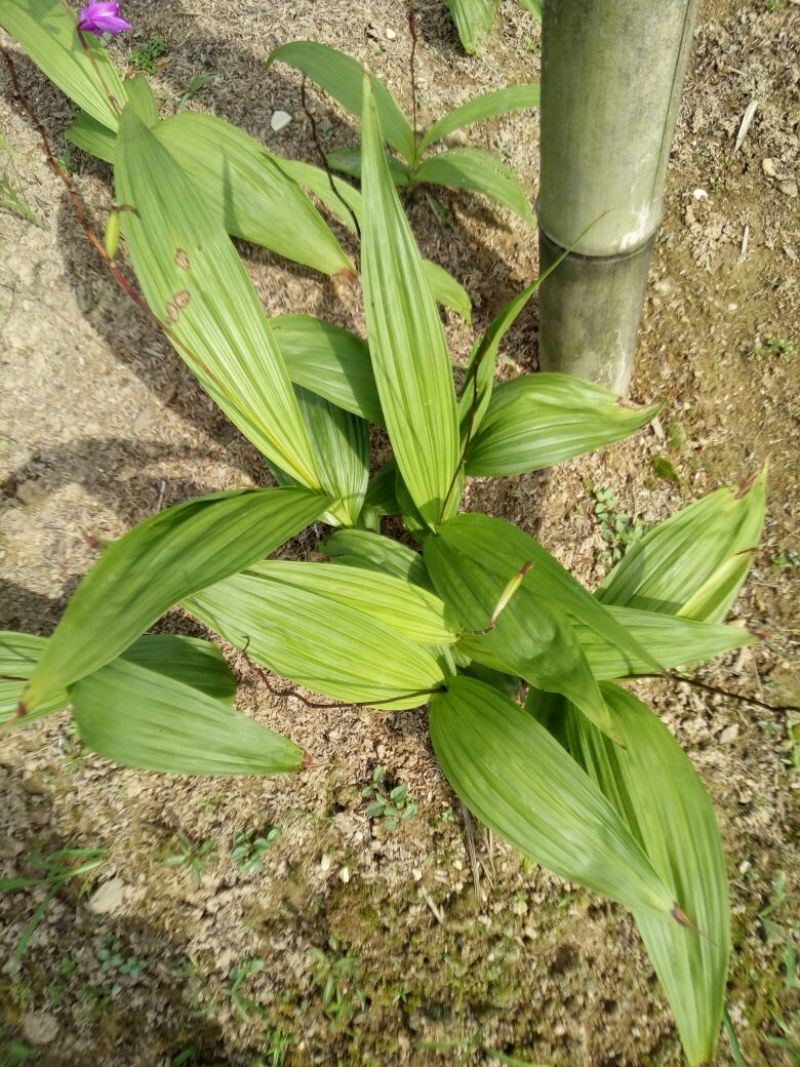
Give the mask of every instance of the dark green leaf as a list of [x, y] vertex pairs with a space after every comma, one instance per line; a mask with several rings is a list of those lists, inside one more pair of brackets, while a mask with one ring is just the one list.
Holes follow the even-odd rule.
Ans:
[[485, 150], [476, 148], [462, 148], [447, 150], [426, 158], [415, 172], [415, 182], [436, 184], [455, 189], [480, 193], [501, 206], [513, 211], [529, 225], [534, 225], [534, 218], [527, 195], [513, 169]]

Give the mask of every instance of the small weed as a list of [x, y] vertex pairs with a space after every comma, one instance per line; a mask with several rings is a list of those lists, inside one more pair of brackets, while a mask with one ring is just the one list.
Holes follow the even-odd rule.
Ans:
[[16, 173], [13, 162], [14, 150], [9, 140], [0, 133], [0, 150], [6, 158], [0, 173], [0, 209], [4, 209], [33, 224], [40, 225], [33, 211], [26, 202], [23, 195], [16, 185]]
[[113, 979], [111, 991], [111, 997], [115, 996], [120, 992], [122, 987], [116, 980], [121, 977], [129, 977], [133, 983], [138, 982], [144, 971], [144, 964], [137, 957], [124, 955], [122, 940], [115, 937], [110, 939], [108, 943], [97, 950], [97, 957], [101, 964], [101, 970]]
[[410, 800], [408, 787], [404, 785], [391, 786], [387, 779], [387, 773], [384, 767], [378, 766], [373, 774], [372, 783], [362, 788], [362, 797], [368, 801], [367, 814], [370, 819], [382, 819], [387, 829], [394, 833], [402, 823], [406, 822], [417, 813], [417, 805]]
[[244, 875], [263, 871], [263, 862], [266, 855], [274, 846], [281, 836], [281, 830], [277, 827], [273, 827], [264, 835], [252, 828], [237, 832], [234, 838], [232, 853], [232, 858]]
[[612, 490], [600, 488], [591, 490], [591, 495], [594, 501], [594, 514], [599, 524], [602, 536], [608, 547], [599, 554], [600, 559], [610, 559], [614, 562], [619, 561], [628, 549], [646, 533], [649, 525], [639, 520], [634, 520], [624, 512], [618, 509], [618, 501]]
[[257, 958], [252, 958], [231, 969], [229, 976], [231, 984], [225, 990], [233, 1008], [243, 1021], [247, 1022], [254, 1013], [262, 1014], [264, 1009], [243, 991], [243, 986], [254, 976], [264, 970], [264, 960]]
[[658, 455], [651, 457], [651, 461], [654, 473], [659, 479], [679, 484], [681, 480], [680, 476], [671, 460], [666, 455]]
[[131, 53], [131, 60], [136, 69], [145, 73], [155, 74], [157, 69], [157, 61], [168, 53], [169, 47], [165, 38], [159, 34], [155, 34]]
[[672, 450], [684, 453], [687, 449], [687, 435], [686, 430], [681, 422], [677, 421], [669, 424], [666, 431], [668, 447]]
[[366, 999], [364, 993], [357, 987], [357, 979], [359, 963], [357, 957], [347, 954], [341, 954], [344, 947], [334, 937], [328, 943], [330, 953], [315, 947], [311, 951], [315, 964], [313, 976], [314, 983], [322, 992], [322, 1001], [324, 1013], [334, 1024], [337, 1029], [346, 1029], [358, 1011], [364, 1007]]
[[217, 845], [210, 839], [196, 844], [182, 834], [177, 840], [177, 851], [166, 857], [162, 862], [163, 866], [177, 867], [182, 866], [188, 870], [193, 884], [199, 886], [206, 871], [209, 860], [217, 855]]
[[786, 0], [766, 0], [765, 7], [768, 12], [774, 12], [779, 10], [785, 6]]
[[40, 873], [26, 877], [0, 879], [0, 892], [26, 890], [38, 886], [47, 886], [47, 892], [36, 908], [30, 921], [20, 936], [9, 960], [9, 969], [12, 974], [18, 973], [24, 954], [50, 903], [62, 885], [68, 880], [84, 876], [80, 889], [81, 895], [88, 890], [91, 881], [86, 876], [96, 871], [107, 859], [107, 850], [98, 848], [59, 849], [44, 857], [33, 855], [26, 860], [25, 867]]
[[795, 358], [796, 352], [796, 347], [795, 342], [787, 338], [775, 336], [769, 336], [762, 344], [758, 344], [754, 350], [754, 354], [757, 360], [774, 359], [780, 359], [786, 362], [791, 362]]
[[800, 552], [792, 550], [781, 550], [773, 556], [770, 562], [773, 567], [779, 570], [783, 570], [800, 567]]
[[23, 1065], [31, 1063], [40, 1058], [40, 1052], [30, 1047], [21, 1040], [8, 1034], [5, 1024], [0, 1024], [0, 1064], [4, 1067], [23, 1067]]
[[266, 1067], [285, 1067], [289, 1050], [299, 1044], [300, 1038], [294, 1034], [287, 1034], [279, 1027], [267, 1029], [265, 1036], [265, 1041], [270, 1059], [259, 1061]]
[[213, 80], [214, 75], [210, 73], [196, 73], [191, 79], [186, 88], [179, 98], [176, 108], [177, 113], [183, 111], [191, 100], [209, 84]]

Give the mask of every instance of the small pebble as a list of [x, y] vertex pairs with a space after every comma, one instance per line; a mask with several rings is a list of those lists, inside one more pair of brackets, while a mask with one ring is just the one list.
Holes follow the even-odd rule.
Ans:
[[283, 110], [278, 110], [273, 113], [270, 122], [271, 129], [275, 132], [279, 132], [289, 125], [292, 120], [292, 116], [287, 112]]
[[388, 40], [395, 40], [397, 36], [396, 31], [391, 28], [386, 28], [386, 36]]

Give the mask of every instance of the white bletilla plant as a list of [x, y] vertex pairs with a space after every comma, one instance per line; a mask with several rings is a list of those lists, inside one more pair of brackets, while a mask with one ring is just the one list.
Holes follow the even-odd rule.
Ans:
[[[645, 425], [656, 409], [624, 406], [608, 391], [570, 376], [527, 374], [495, 387], [495, 361], [504, 335], [537, 287], [533, 283], [502, 310], [475, 345], [459, 398], [433, 287], [444, 272], [423, 262], [391, 177], [374, 82], [362, 79], [361, 194], [342, 181], [358, 210], [367, 338], [300, 314], [267, 319], [229, 235], [235, 234], [330, 273], [355, 269], [314, 206], [274, 157], [232, 125], [194, 113], [160, 119], [147, 83], [121, 80], [101, 39], [77, 23], [60, 0], [0, 0], [0, 24], [16, 36], [38, 65], [85, 110], [79, 128], [113, 161], [118, 225], [151, 315], [212, 397], [266, 459], [280, 486], [218, 493], [165, 509], [108, 546], [78, 587], [52, 637], [5, 633], [0, 640], [0, 729], [13, 730], [71, 705], [77, 729], [89, 749], [132, 767], [185, 774], [299, 773], [307, 757], [297, 745], [234, 710], [234, 678], [218, 649], [209, 642], [147, 631], [176, 604], [270, 671], [337, 700], [392, 711], [428, 706], [433, 748], [452, 787], [474, 814], [528, 858], [631, 909], [668, 997], [691, 1064], [711, 1058], [722, 1019], [730, 943], [726, 867], [712, 806], [689, 760], [655, 714], [622, 686], [623, 680], [709, 659], [753, 640], [743, 629], [722, 624], [746, 576], [764, 521], [765, 477], [738, 493], [722, 488], [649, 531], [616, 566], [592, 596], [533, 537], [499, 518], [459, 510], [466, 478], [533, 471], [625, 437]], [[320, 548], [327, 562], [268, 558], [288, 540], [318, 521], [331, 527]], [[395, 457], [370, 476], [370, 423], [386, 430]], [[328, 207], [341, 201], [323, 171], [310, 184]], [[402, 541], [380, 533], [381, 516], [401, 516]]]

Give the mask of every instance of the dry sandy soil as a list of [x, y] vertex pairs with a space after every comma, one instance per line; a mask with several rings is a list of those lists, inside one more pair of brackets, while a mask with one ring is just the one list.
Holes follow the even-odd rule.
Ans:
[[[48, 1065], [471, 1064], [499, 1062], [493, 1053], [560, 1067], [680, 1064], [676, 1032], [629, 915], [534, 868], [475, 828], [480, 892], [476, 893], [463, 817], [429, 750], [423, 711], [381, 717], [357, 710], [310, 711], [294, 696], [275, 697], [240, 658], [240, 705], [316, 753], [319, 767], [298, 779], [198, 781], [124, 771], [83, 751], [64, 714], [3, 741], [0, 757], [0, 862], [6, 875], [31, 873], [31, 858], [65, 847], [103, 847], [108, 859], [92, 876], [65, 883], [48, 907], [18, 971], [0, 969], [0, 1062]], [[733, 614], [765, 640], [704, 672], [712, 682], [776, 705], [798, 702], [799, 501], [800, 217], [798, 209], [800, 9], [795, 0], [711, 0], [703, 7], [668, 183], [667, 212], [654, 260], [633, 397], [665, 402], [660, 429], [548, 473], [471, 487], [470, 506], [491, 508], [533, 532], [591, 586], [607, 568], [589, 489], [611, 488], [628, 516], [652, 522], [719, 485], [742, 482], [770, 459], [771, 489], [767, 530], [750, 581]], [[0, 470], [2, 501], [0, 625], [47, 634], [105, 538], [117, 536], [156, 509], [201, 492], [266, 481], [260, 460], [205, 397], [170, 348], [102, 270], [42, 156], [34, 129], [7, 100], [0, 101], [8, 177], [31, 211], [33, 222], [0, 210]], [[747, 1065], [800, 1063], [800, 1016], [796, 968], [798, 858], [791, 716], [694, 690], [652, 685], [647, 694], [691, 755], [718, 807], [732, 879], [735, 946], [728, 999]], [[123, 63], [155, 33], [168, 44], [154, 81], [166, 114], [198, 71], [214, 77], [191, 104], [237, 121], [283, 155], [314, 159], [296, 77], [285, 68], [264, 69], [264, 59], [278, 43], [306, 36], [345, 48], [367, 61], [410, 106], [408, 34], [402, 5], [388, 0], [130, 1], [124, 6], [136, 32], [113, 46]], [[451, 225], [440, 222], [423, 196], [409, 205], [424, 250], [452, 270], [473, 294], [477, 329], [537, 269], [534, 234], [470, 196], [443, 195]], [[479, 91], [536, 76], [539, 27], [515, 3], [505, 0], [485, 57], [466, 59], [439, 0], [420, 0], [418, 83], [426, 120]], [[251, 271], [269, 311], [305, 310], [359, 327], [359, 309], [330, 282], [249, 250]], [[490, 123], [473, 134], [517, 167], [533, 197], [537, 186], [536, 121], [522, 115]], [[361, 792], [379, 765], [408, 788], [417, 812], [398, 827], [367, 815]], [[21, 84], [61, 153], [71, 108], [20, 55]], [[5, 960], [46, 893], [43, 888], [0, 895]], [[76, 183], [99, 218], [112, 202], [108, 168], [75, 153]], [[501, 368], [506, 375], [536, 366], [536, 307], [510, 336]], [[352, 146], [358, 133], [346, 117], [320, 97], [315, 105], [326, 144]], [[259, 870], [247, 870], [234, 846], [236, 833], [264, 836], [277, 827]], [[451, 315], [447, 325], [456, 357], [468, 352], [471, 331]], [[742, 149], [732, 152], [740, 119], [754, 98], [759, 106]], [[274, 134], [269, 119], [277, 108], [292, 114], [290, 126]], [[176, 612], [164, 627], [198, 633]], [[724, 1037], [715, 1064], [734, 1063]], [[666, 457], [678, 480], [664, 479]]]

